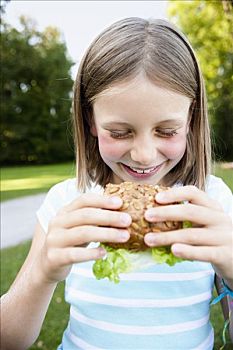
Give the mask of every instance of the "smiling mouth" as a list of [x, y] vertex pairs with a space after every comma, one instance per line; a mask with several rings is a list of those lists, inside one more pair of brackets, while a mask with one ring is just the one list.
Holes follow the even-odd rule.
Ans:
[[145, 169], [140, 169], [132, 167], [127, 167], [129, 168], [135, 172], [139, 174], [143, 174], [145, 173], [147, 174], [154, 171], [156, 168], [156, 167]]
[[141, 168], [137, 168], [131, 167], [122, 163], [123, 167], [124, 167], [128, 170], [136, 174], [140, 175], [147, 174], [147, 175], [156, 173], [160, 168], [163, 165], [161, 164], [159, 165], [154, 167], [142, 169]]

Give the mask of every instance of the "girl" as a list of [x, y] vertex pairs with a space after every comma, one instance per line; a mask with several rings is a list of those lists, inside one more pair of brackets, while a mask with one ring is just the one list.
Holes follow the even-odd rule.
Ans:
[[[58, 184], [51, 189], [37, 214], [38, 222], [30, 252], [21, 270], [9, 291], [2, 300], [4, 323], [2, 330], [3, 349], [24, 349], [30, 346], [37, 338], [56, 285], [60, 281], [66, 279], [66, 301], [71, 304], [70, 319], [59, 349], [204, 349], [213, 349], [214, 337], [209, 318], [209, 310], [215, 271], [224, 281], [225, 293], [232, 294], [233, 284], [232, 228], [231, 222], [232, 204], [232, 193], [220, 179], [210, 175], [210, 142], [205, 91], [202, 75], [194, 53], [186, 38], [170, 23], [160, 20], [146, 20], [139, 18], [128, 18], [117, 22], [104, 31], [90, 46], [81, 63], [74, 89], [74, 131], [77, 155], [77, 180], [71, 179]], [[156, 200], [164, 204], [163, 209], [159, 207], [146, 211], [145, 218], [149, 221], [178, 220], [192, 220], [193, 227], [160, 235], [146, 234], [145, 241], [148, 247], [171, 245], [173, 254], [187, 260], [172, 267], [165, 264], [157, 265], [139, 272], [124, 274], [118, 286], [107, 280], [96, 281], [92, 273], [93, 261], [104, 256], [105, 251], [94, 242], [124, 242], [130, 237], [126, 228], [130, 225], [131, 217], [116, 210], [122, 205], [120, 198], [110, 198], [103, 195], [103, 187], [107, 182], [117, 183], [131, 181], [172, 186], [171, 190], [157, 196]], [[187, 205], [165, 205], [178, 201], [188, 201]]]

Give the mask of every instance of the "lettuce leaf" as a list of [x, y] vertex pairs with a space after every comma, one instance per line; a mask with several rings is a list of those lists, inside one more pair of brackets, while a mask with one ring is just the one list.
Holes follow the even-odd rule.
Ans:
[[152, 257], [154, 261], [158, 264], [166, 263], [167, 264], [170, 266], [172, 266], [179, 262], [183, 261], [183, 259], [175, 256], [171, 251], [170, 247], [166, 246], [163, 247], [156, 247], [151, 249], [152, 253]]
[[102, 259], [98, 259], [93, 265], [93, 272], [97, 280], [107, 278], [111, 281], [115, 283], [120, 283], [120, 274], [139, 270], [147, 268], [155, 264], [160, 264], [165, 263], [172, 266], [176, 263], [183, 261], [183, 259], [174, 256], [171, 251], [169, 247], [159, 247], [147, 249], [146, 251], [142, 252], [133, 253], [125, 249], [114, 249], [103, 244], [101, 244], [107, 252], [106, 256]]
[[[149, 248], [145, 251], [141, 252], [131, 252], [125, 249], [115, 249], [103, 244], [99, 244], [106, 250], [107, 253], [105, 257], [97, 260], [93, 265], [93, 273], [98, 280], [100, 279], [107, 278], [115, 283], [120, 283], [120, 274], [144, 269], [155, 264], [168, 264], [169, 266], [173, 266], [177, 263], [184, 261], [184, 259], [174, 256], [169, 246]], [[181, 228], [188, 228], [192, 227], [192, 223], [189, 221], [184, 221]]]
[[190, 221], [186, 220], [187, 221], [183, 221], [182, 226], [182, 228], [191, 228], [192, 227], [192, 223]]
[[120, 273], [127, 272], [130, 270], [131, 265], [129, 255], [130, 257], [130, 254], [127, 250], [123, 249], [114, 249], [105, 245], [101, 244], [107, 252], [107, 254], [104, 258], [96, 260], [96, 261], [93, 266], [93, 272], [95, 276], [97, 279], [101, 279], [106, 277], [111, 281], [116, 282], [114, 283], [119, 283], [120, 280], [119, 275]]

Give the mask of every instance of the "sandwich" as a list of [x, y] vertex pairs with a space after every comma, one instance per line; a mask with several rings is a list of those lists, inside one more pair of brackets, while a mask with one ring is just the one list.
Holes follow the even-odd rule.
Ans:
[[156, 202], [155, 197], [158, 192], [169, 190], [169, 187], [154, 185], [141, 184], [130, 182], [123, 182], [120, 184], [107, 184], [105, 188], [104, 194], [110, 196], [118, 196], [122, 199], [123, 203], [119, 210], [120, 211], [129, 213], [132, 219], [131, 225], [128, 228], [130, 235], [129, 241], [122, 243], [110, 242], [102, 244], [107, 253], [105, 257], [96, 261], [93, 266], [93, 273], [97, 279], [106, 278], [116, 283], [120, 282], [120, 274], [145, 268], [154, 264], [160, 264], [165, 263], [171, 266], [184, 260], [177, 257], [172, 254], [170, 247], [157, 247], [151, 248], [146, 245], [144, 241], [144, 236], [149, 232], [163, 232], [180, 229], [183, 227], [190, 227], [191, 223], [187, 222], [171, 221], [157, 222], [151, 223], [144, 218], [144, 214], [147, 209], [162, 205]]

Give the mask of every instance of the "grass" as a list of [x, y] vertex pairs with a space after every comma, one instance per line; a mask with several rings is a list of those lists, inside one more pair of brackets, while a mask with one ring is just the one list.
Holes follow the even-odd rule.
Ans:
[[225, 168], [220, 165], [221, 164], [215, 163], [213, 167], [213, 173], [217, 176], [223, 179], [223, 180], [231, 189], [233, 192], [233, 168]]
[[[67, 324], [69, 316], [69, 306], [64, 300], [64, 282], [61, 282], [57, 287], [54, 294], [50, 305], [39, 337], [33, 346], [30, 347], [30, 350], [34, 350], [38, 349], [47, 350], [56, 349], [61, 342], [63, 332]], [[22, 264], [25, 259], [30, 247], [31, 241], [24, 242], [25, 243], [12, 247], [1, 250], [1, 295], [7, 291], [14, 279]]]
[[47, 192], [50, 187], [56, 183], [71, 177], [75, 177], [75, 167], [74, 163], [67, 163], [63, 164], [43, 165], [30, 166], [10, 167], [5, 167], [1, 169], [1, 201], [17, 198], [29, 195], [33, 195], [38, 193]]
[[[64, 284], [62, 281], [56, 289], [50, 305], [39, 337], [35, 343], [29, 350], [35, 350], [39, 348], [43, 350], [48, 350], [55, 349], [60, 343], [62, 338], [62, 334], [67, 324], [69, 316], [69, 305], [64, 302]], [[31, 242], [27, 241], [25, 243], [12, 247], [1, 250], [1, 295], [6, 292], [13, 281], [27, 255]], [[221, 308], [219, 304], [217, 304], [211, 307], [211, 321], [215, 330], [215, 343], [214, 350], [219, 350], [222, 345], [222, 341], [221, 336], [224, 323]], [[224, 350], [232, 349], [231, 345], [227, 345]]]

